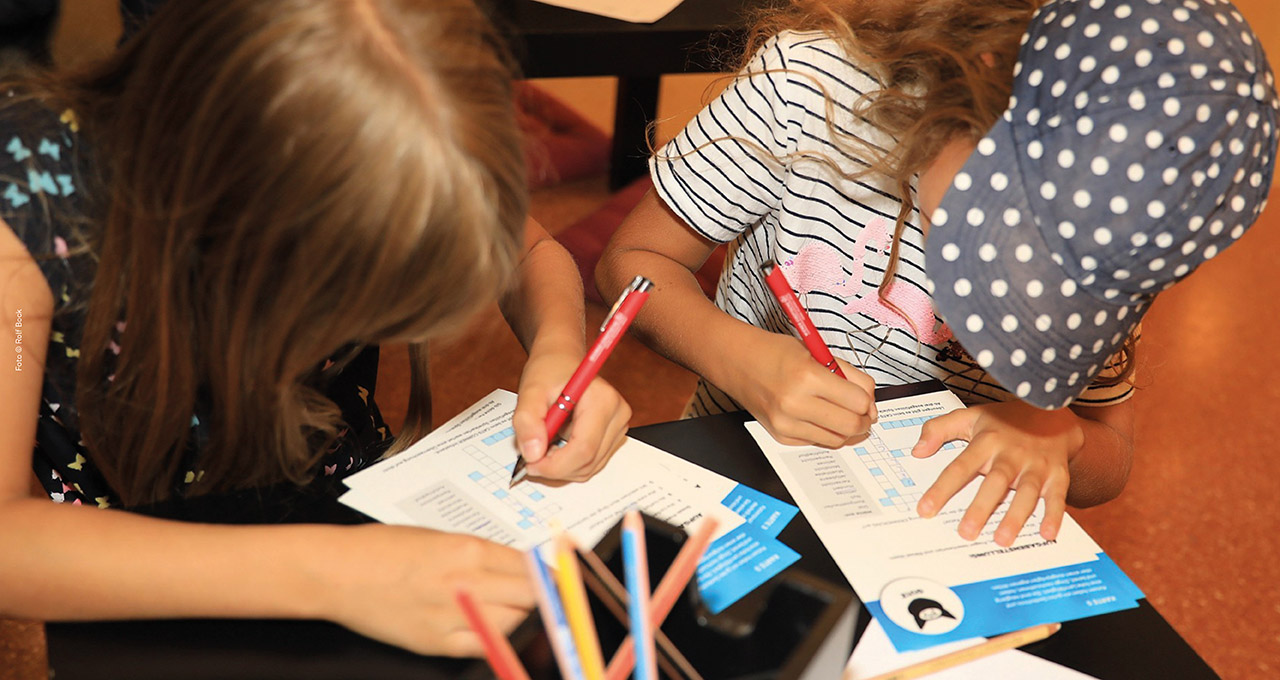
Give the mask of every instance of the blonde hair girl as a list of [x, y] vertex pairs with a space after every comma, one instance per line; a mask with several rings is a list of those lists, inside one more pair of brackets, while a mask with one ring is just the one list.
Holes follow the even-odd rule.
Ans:
[[[584, 351], [580, 284], [568, 255], [526, 218], [523, 155], [512, 111], [511, 75], [501, 45], [483, 17], [465, 0], [416, 3], [403, 0], [224, 0], [169, 4], [113, 57], [80, 73], [36, 78], [9, 88], [0, 117], [7, 146], [1, 153], [0, 319], [20, 332], [20, 366], [0, 369], [0, 544], [0, 615], [47, 619], [189, 616], [321, 617], [419, 652], [474, 655], [480, 648], [452, 604], [451, 585], [468, 581], [500, 625], [513, 626], [532, 603], [518, 553], [482, 541], [421, 530], [381, 526], [213, 526], [82, 507], [128, 508], [179, 519], [251, 521], [307, 518], [299, 511], [343, 475], [423, 434], [430, 423], [425, 342], [458, 328], [479, 308], [497, 299], [531, 356], [522, 377], [515, 427], [534, 474], [580, 480], [598, 469], [621, 441], [630, 410], [602, 381], [587, 392], [568, 445], [546, 459], [540, 419]], [[414, 359], [409, 424], [393, 444], [373, 400], [377, 344], [407, 341]]]

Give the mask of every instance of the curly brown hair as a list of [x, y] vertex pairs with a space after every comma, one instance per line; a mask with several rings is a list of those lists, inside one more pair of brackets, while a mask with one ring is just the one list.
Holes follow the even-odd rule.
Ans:
[[[863, 169], [851, 173], [820, 154], [804, 152], [802, 157], [821, 163], [848, 180], [874, 173], [882, 174], [896, 184], [901, 204], [894, 231], [889, 263], [879, 289], [880, 299], [893, 308], [886, 296], [898, 264], [901, 236], [916, 203], [911, 184], [948, 143], [961, 139], [977, 143], [1007, 109], [1021, 45], [1030, 20], [1044, 0], [794, 0], [789, 4], [759, 13], [747, 41], [741, 72], [769, 39], [785, 31], [821, 32], [831, 37], [850, 55], [875, 75], [881, 87], [847, 103], [849, 115], [864, 119], [897, 142], [883, 148], [842, 131], [830, 121], [836, 120], [832, 97], [820, 83], [812, 83], [823, 91], [832, 143], [845, 146], [868, 163]], [[1133, 371], [1135, 338], [1130, 338], [1097, 384], [1115, 384], [1127, 380]]]

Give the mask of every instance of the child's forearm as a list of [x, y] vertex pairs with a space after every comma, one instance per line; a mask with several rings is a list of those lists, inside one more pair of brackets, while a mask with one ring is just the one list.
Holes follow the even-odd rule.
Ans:
[[333, 580], [322, 573], [317, 547], [335, 542], [337, 528], [317, 526], [244, 527], [189, 524], [144, 517], [120, 511], [58, 505], [42, 498], [11, 499], [0, 505], [0, 561], [0, 615], [45, 620], [78, 620], [112, 618], [231, 617], [310, 618], [320, 615], [324, 599], [332, 596]]
[[1072, 409], [1077, 415], [1084, 437], [1084, 444], [1069, 463], [1071, 481], [1067, 497], [1068, 504], [1074, 507], [1089, 507], [1112, 500], [1120, 494], [1127, 482], [1133, 459], [1133, 407], [1132, 400], [1106, 407], [1076, 407]]
[[735, 376], [751, 363], [747, 353], [758, 335], [770, 335], [765, 331], [731, 317], [705, 296], [692, 271], [684, 265], [662, 254], [640, 249], [607, 251], [597, 270], [597, 282], [606, 300], [614, 297], [639, 273], [654, 282], [648, 302], [631, 327], [655, 351], [732, 394]]
[[541, 352], [563, 351], [580, 357], [585, 351], [584, 314], [582, 283], [572, 256], [531, 219], [526, 226], [526, 247], [517, 270], [517, 281], [500, 302], [502, 312], [521, 344], [531, 356]]

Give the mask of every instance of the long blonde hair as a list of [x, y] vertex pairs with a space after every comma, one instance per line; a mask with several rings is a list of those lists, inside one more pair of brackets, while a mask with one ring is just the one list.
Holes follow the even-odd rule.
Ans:
[[[113, 57], [84, 71], [31, 86], [48, 105], [74, 108], [100, 171], [85, 247], [98, 261], [87, 308], [76, 394], [83, 440], [106, 480], [128, 506], [170, 496], [198, 402], [209, 407], [211, 440], [200, 452], [201, 479], [192, 493], [261, 485], [285, 479], [302, 482], [341, 427], [339, 410], [319, 389], [322, 362], [340, 349], [396, 341], [411, 342], [413, 395], [400, 447], [429, 427], [425, 342], [458, 326], [506, 286], [515, 264], [526, 205], [524, 166], [512, 105], [510, 62], [488, 23], [468, 0], [206, 0], [169, 3]], [[118, 358], [107, 349], [118, 340]]]

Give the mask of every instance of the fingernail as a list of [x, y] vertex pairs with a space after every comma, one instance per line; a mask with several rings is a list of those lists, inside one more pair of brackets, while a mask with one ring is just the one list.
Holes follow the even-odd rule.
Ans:
[[918, 512], [921, 517], [927, 518], [932, 517], [935, 511], [934, 502], [927, 500], [921, 500], [918, 505]]
[[545, 454], [545, 446], [541, 439], [533, 438], [521, 442], [519, 446], [521, 454], [528, 464], [541, 459]]

